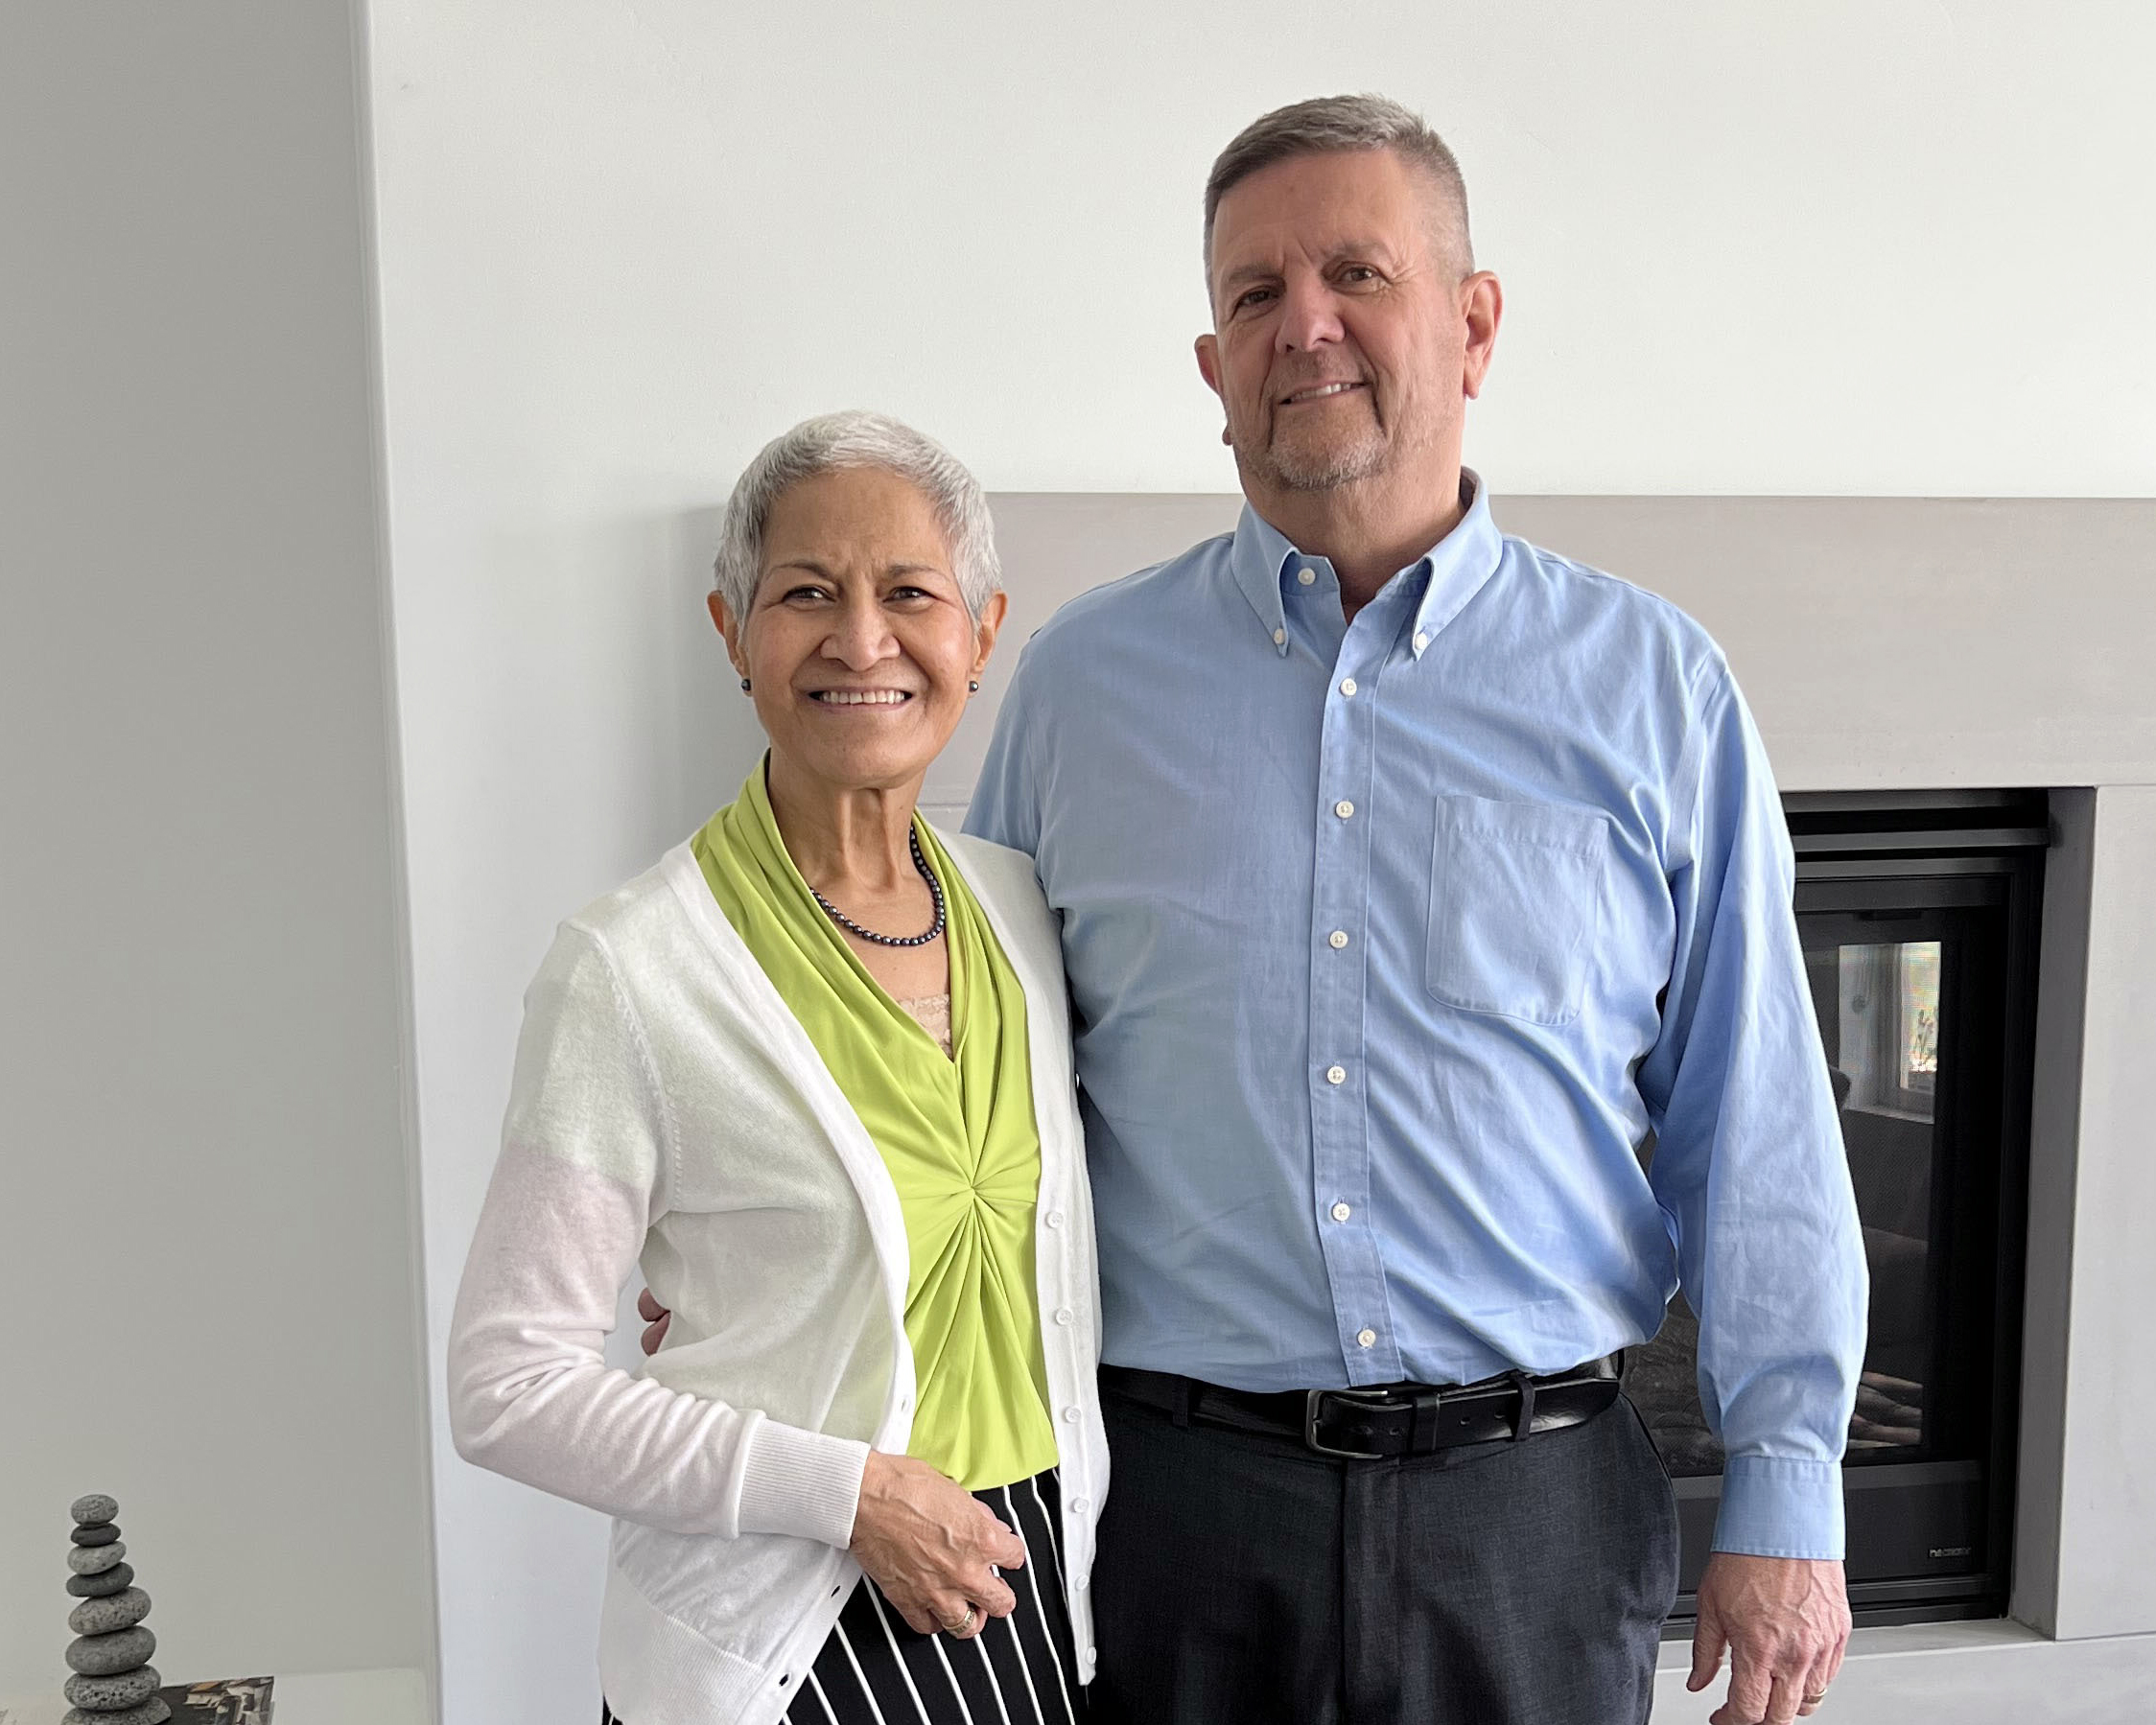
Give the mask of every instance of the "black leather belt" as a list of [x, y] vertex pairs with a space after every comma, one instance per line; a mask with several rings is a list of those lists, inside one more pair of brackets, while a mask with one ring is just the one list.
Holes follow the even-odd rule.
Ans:
[[1105, 1364], [1099, 1369], [1102, 1388], [1176, 1417], [1246, 1433], [1294, 1439], [1313, 1454], [1348, 1460], [1419, 1455], [1461, 1445], [1517, 1439], [1583, 1423], [1613, 1405], [1619, 1394], [1619, 1358], [1611, 1355], [1547, 1377], [1513, 1372], [1464, 1386], [1394, 1385], [1369, 1387], [1265, 1392], [1240, 1391], [1172, 1374]]

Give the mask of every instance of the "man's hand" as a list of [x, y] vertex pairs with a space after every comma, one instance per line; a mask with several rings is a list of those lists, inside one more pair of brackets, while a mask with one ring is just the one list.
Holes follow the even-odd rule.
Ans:
[[640, 1292], [637, 1302], [637, 1310], [647, 1325], [641, 1337], [642, 1349], [647, 1356], [657, 1354], [670, 1322], [670, 1311], [660, 1306], [648, 1288]]
[[864, 1571], [914, 1629], [927, 1635], [939, 1630], [962, 1640], [978, 1634], [990, 1617], [1007, 1617], [1016, 1608], [1016, 1596], [996, 1572], [1023, 1565], [1026, 1554], [1022, 1541], [975, 1498], [925, 1461], [872, 1450], [865, 1467], [850, 1548]]
[[1686, 1688], [1696, 1692], [1708, 1687], [1719, 1672], [1724, 1648], [1731, 1653], [1731, 1674], [1726, 1702], [1710, 1716], [1710, 1725], [1782, 1725], [1815, 1712], [1840, 1667], [1851, 1627], [1842, 1563], [1715, 1552], [1710, 1557], [1699, 1585], [1692, 1669]]

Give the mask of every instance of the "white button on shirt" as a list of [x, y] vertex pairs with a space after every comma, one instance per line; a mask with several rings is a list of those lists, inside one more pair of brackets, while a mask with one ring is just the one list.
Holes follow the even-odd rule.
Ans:
[[1318, 576], [1315, 570], [1306, 566], [1299, 570], [1298, 578], [1301, 585], [1307, 587], [1314, 585]]
[[1350, 1219], [1352, 1213], [1350, 1205], [1344, 1201], [1338, 1201], [1331, 1207], [1330, 1214], [1333, 1220], [1344, 1223]]
[[1067, 1327], [1074, 1322], [1075, 1315], [1071, 1308], [1064, 1307], [1058, 1309], [1054, 1315], [1054, 1321], [1060, 1326]]
[[1344, 1067], [1336, 1064], [1331, 1066], [1326, 1070], [1325, 1077], [1328, 1083], [1334, 1085], [1344, 1084], [1348, 1075]]
[[1354, 805], [1351, 801], [1343, 799], [1335, 804], [1334, 812], [1339, 819], [1346, 820], [1352, 817], [1354, 811]]
[[1356, 680], [1352, 677], [1348, 677], [1343, 680], [1339, 686], [1339, 692], [1345, 697], [1350, 698], [1356, 694], [1358, 688]]
[[1360, 1346], [1367, 1349], [1373, 1346], [1378, 1339], [1374, 1330], [1366, 1327], [1357, 1334], [1356, 1340]]
[[1327, 938], [1329, 945], [1337, 951], [1346, 948], [1348, 944], [1349, 938], [1345, 930], [1333, 930]]

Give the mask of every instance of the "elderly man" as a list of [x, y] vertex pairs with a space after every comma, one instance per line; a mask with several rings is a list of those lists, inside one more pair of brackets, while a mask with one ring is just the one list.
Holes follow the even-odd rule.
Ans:
[[1863, 1343], [1865, 1279], [1858, 1224], [1791, 909], [1792, 861], [1769, 764], [1721, 653], [1693, 621], [1649, 594], [1499, 533], [1483, 481], [1461, 466], [1465, 408], [1487, 379], [1503, 310], [1498, 279], [1473, 267], [1461, 175], [1442, 142], [1395, 103], [1355, 97], [1300, 104], [1256, 120], [1217, 159], [1206, 191], [1206, 259], [1214, 327], [1195, 343], [1248, 499], [1236, 531], [1068, 604], [1024, 649], [968, 827], [1030, 853], [1063, 925], [1100, 1242], [1112, 1494], [1099, 1529], [1096, 1720], [1636, 1721], [1647, 1716], [1658, 1633], [1676, 1588], [1671, 1488], [1608, 1357], [1652, 1336], [1679, 1279], [1699, 1316], [1701, 1398], [1728, 1451], [1715, 1550], [1699, 1588], [1693, 1689], [1733, 1658], [1723, 1725], [1810, 1713], [1837, 1670], [1847, 1634], [1839, 1463]]

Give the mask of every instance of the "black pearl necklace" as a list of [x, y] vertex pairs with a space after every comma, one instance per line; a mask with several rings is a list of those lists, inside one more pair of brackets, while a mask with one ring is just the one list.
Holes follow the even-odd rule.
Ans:
[[809, 889], [823, 910], [845, 930], [865, 941], [892, 947], [914, 947], [932, 943], [944, 933], [946, 925], [946, 902], [938, 881], [929, 867], [920, 843], [917, 829], [909, 829], [909, 846], [914, 865], [929, 888], [934, 905], [934, 917], [931, 926], [924, 933], [909, 937], [894, 937], [868, 929], [848, 917], [813, 887]]

